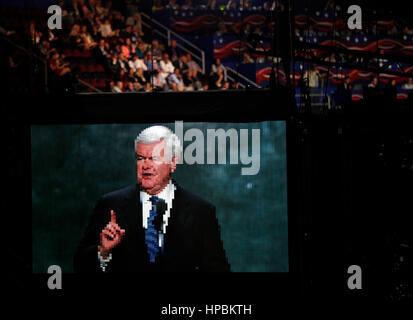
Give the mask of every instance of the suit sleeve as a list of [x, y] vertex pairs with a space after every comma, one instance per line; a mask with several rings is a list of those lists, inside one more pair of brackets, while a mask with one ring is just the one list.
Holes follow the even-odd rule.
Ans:
[[210, 205], [204, 218], [203, 223], [203, 247], [201, 261], [201, 271], [212, 272], [230, 272], [230, 266], [227, 259], [221, 238], [220, 228], [216, 214], [215, 206]]
[[103, 199], [101, 198], [98, 202], [95, 208], [91, 218], [84, 234], [77, 248], [74, 258], [74, 272], [102, 272], [98, 258], [97, 251], [98, 253], [98, 246], [100, 242], [100, 234], [105, 225], [107, 224], [110, 219], [110, 214], [105, 214], [106, 211]]

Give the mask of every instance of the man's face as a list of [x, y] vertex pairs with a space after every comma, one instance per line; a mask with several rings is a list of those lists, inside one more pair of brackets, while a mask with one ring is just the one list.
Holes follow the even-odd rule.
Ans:
[[136, 148], [137, 160], [137, 176], [139, 185], [149, 194], [154, 195], [162, 191], [169, 182], [171, 177], [172, 172], [176, 169], [177, 157], [173, 157], [172, 161], [168, 161], [165, 155], [165, 141], [161, 140], [160, 142], [152, 143], [148, 144], [138, 143]]

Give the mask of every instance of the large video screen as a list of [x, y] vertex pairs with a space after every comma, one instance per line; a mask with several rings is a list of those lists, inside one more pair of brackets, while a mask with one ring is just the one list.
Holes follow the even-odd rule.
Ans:
[[[64, 274], [76, 272], [76, 256], [81, 246], [92, 252], [91, 264], [101, 267], [99, 263], [107, 257], [99, 252], [102, 245], [102, 223], [116, 222], [120, 229], [108, 231], [110, 241], [119, 236], [119, 247], [123, 242], [148, 250], [151, 245], [147, 244], [151, 208], [145, 214], [145, 207], [142, 203], [142, 179], [152, 179], [153, 170], [139, 178], [139, 163], [155, 163], [160, 160], [136, 151], [137, 142], [146, 145], [141, 133], [153, 126], [167, 127], [177, 137], [181, 147], [177, 152], [176, 166], [170, 175], [175, 192], [170, 201], [162, 221], [162, 240], [157, 238], [156, 254], [162, 255], [171, 250], [172, 243], [179, 242], [184, 246], [166, 262], [174, 266], [171, 270], [179, 271], [180, 260], [184, 260], [187, 267], [191, 260], [196, 269], [209, 259], [215, 259], [216, 252], [211, 247], [220, 245], [231, 272], [288, 272], [287, 167], [286, 144], [286, 121], [277, 121], [224, 123], [214, 122], [187, 122], [178, 121], [167, 123], [109, 124], [31, 125], [32, 221], [32, 265], [34, 273], [45, 273], [50, 265], [58, 265]], [[127, 266], [129, 271], [142, 271], [139, 260], [148, 258], [127, 248], [116, 256], [115, 250], [108, 265], [112, 264], [122, 271], [120, 254], [137, 258]], [[178, 202], [183, 193], [190, 195], [188, 202]], [[170, 235], [179, 223], [183, 226], [174, 236]], [[121, 197], [126, 193], [134, 195], [128, 201]], [[211, 212], [212, 218], [204, 218], [203, 211]], [[129, 211], [123, 208], [130, 205], [137, 210]], [[97, 210], [101, 216], [98, 224], [96, 218]]]

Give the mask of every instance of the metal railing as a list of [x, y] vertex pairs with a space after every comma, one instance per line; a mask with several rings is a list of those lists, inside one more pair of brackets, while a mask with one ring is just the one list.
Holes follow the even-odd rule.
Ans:
[[39, 61], [43, 64], [44, 70], [44, 82], [45, 90], [47, 93], [48, 89], [48, 64], [46, 59], [42, 57], [41, 57], [25, 48], [25, 47], [19, 45], [13, 41], [6, 37], [2, 35], [0, 35], [1, 39], [8, 42], [9, 44], [22, 51], [29, 56], [31, 56]]
[[91, 89], [96, 92], [100, 93], [104, 92], [102, 90], [98, 89], [92, 85], [85, 81], [80, 79], [76, 80], [83, 85]]
[[[227, 71], [227, 78], [234, 82], [237, 81], [242, 88], [244, 88], [247, 86], [235, 79], [241, 79], [256, 88], [261, 88], [261, 86], [256, 83], [238, 72], [233, 69], [229, 67], [225, 67]], [[228, 74], [228, 70], [231, 74], [234, 74], [234, 76]]]
[[[177, 42], [177, 46], [184, 51], [188, 53], [193, 57], [200, 62], [203, 74], [205, 72], [205, 52], [201, 49], [175, 32], [170, 29], [162, 24], [151, 17], [144, 13], [141, 13], [141, 16], [150, 22], [142, 21], [142, 25], [152, 30], [152, 31], [167, 40], [169, 46], [170, 45], [172, 36], [178, 39], [194, 50], [192, 51]], [[162, 32], [157, 29], [153, 28], [153, 24], [157, 26], [164, 32]]]

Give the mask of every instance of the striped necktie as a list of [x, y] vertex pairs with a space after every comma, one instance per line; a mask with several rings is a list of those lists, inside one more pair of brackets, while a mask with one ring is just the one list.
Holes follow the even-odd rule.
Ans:
[[159, 199], [157, 196], [153, 196], [149, 198], [152, 203], [152, 207], [150, 211], [150, 215], [148, 219], [148, 227], [145, 232], [145, 241], [147, 245], [148, 251], [148, 253], [150, 257], [150, 262], [154, 264], [155, 260], [160, 248], [159, 247], [158, 232], [155, 227], [154, 224], [154, 220], [157, 214], [157, 210], [156, 206]]

